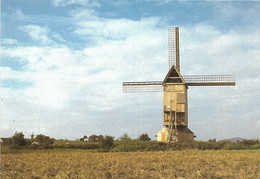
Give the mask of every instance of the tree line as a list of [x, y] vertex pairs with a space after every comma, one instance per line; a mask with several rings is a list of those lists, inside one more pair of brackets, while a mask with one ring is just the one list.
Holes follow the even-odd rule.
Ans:
[[[260, 149], [260, 144], [259, 140], [246, 140], [234, 142], [228, 141], [216, 141], [216, 139], [206, 141], [182, 142], [170, 143], [164, 143], [155, 141], [151, 141], [151, 139], [147, 133], [141, 134], [137, 139], [133, 139], [126, 134], [124, 134], [116, 140], [113, 136], [93, 135], [88, 137], [85, 135], [76, 142], [72, 143], [72, 141], [65, 140], [56, 140], [42, 134], [37, 135], [35, 138], [29, 139], [25, 139], [23, 132], [17, 132], [10, 138], [4, 139], [3, 145], [7, 145], [11, 146], [11, 149], [75, 149], [89, 149], [104, 152], [104, 151], [119, 152], [124, 152], [147, 151], [157, 151], [180, 150], [194, 149], [205, 150], [235, 150], [256, 149]], [[63, 143], [59, 142], [63, 141]]]
[[39, 145], [40, 146], [48, 147], [54, 144], [55, 139], [48, 136], [42, 135], [44, 134], [39, 134], [34, 138], [30, 139], [26, 139], [24, 136], [23, 132], [15, 132], [15, 134], [10, 138], [4, 138], [3, 141], [3, 145], [8, 145], [15, 149], [16, 148], [20, 148], [28, 146], [33, 146], [30, 148], [32, 148]]

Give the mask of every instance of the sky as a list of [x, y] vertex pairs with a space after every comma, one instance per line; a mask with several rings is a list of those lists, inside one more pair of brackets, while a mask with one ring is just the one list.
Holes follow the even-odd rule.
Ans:
[[188, 92], [189, 128], [194, 132], [197, 140], [206, 140], [215, 138], [219, 140], [235, 137], [254, 139], [260, 139], [260, 3], [256, 1], [192, 1], [178, 0], [114, 0], [110, 1], [98, 0], [1, 0], [1, 52], [0, 75], [0, 137], [11, 137], [16, 131], [24, 133], [25, 137], [30, 137], [31, 133], [48, 135], [57, 139], [78, 139], [85, 135], [109, 135], [117, 138], [126, 133], [133, 138], [137, 138], [140, 134], [147, 133], [153, 139], [162, 126], [163, 109], [162, 92], [134, 93], [123, 93], [122, 82], [127, 81], [162, 81], [168, 71], [168, 52], [167, 31], [169, 26], [178, 26], [180, 33], [180, 69], [182, 75], [219, 75], [230, 74], [236, 76], [236, 86], [214, 87], [189, 87]]

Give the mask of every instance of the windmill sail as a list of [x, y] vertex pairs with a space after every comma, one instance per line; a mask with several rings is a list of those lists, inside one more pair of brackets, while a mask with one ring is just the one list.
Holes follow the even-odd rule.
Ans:
[[233, 75], [184, 75], [183, 77], [187, 86], [234, 86], [235, 84], [235, 76]]
[[162, 92], [163, 90], [162, 81], [148, 81], [144, 82], [123, 82], [123, 92], [126, 93], [143, 92]]
[[168, 51], [169, 65], [169, 69], [174, 65], [178, 70], [179, 71], [180, 71], [179, 56], [179, 31], [178, 27], [169, 27], [168, 30]]
[[[235, 76], [233, 75], [185, 75], [183, 76], [182, 76], [187, 86], [234, 86], [235, 84]], [[123, 82], [123, 92], [126, 93], [145, 92], [162, 92], [163, 90], [163, 81], [148, 81], [144, 82]]]

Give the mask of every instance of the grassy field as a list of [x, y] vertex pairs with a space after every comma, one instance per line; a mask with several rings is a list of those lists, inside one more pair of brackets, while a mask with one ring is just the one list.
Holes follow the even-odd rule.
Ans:
[[17, 153], [8, 153], [2, 154], [2, 161], [1, 165], [2, 169], [1, 178], [88, 178], [254, 178], [252, 179], [260, 178], [260, 150], [226, 151], [225, 150], [217, 151], [186, 150], [182, 151], [158, 152], [132, 152], [100, 153], [88, 152], [85, 150], [38, 150], [32, 151], [27, 150]]

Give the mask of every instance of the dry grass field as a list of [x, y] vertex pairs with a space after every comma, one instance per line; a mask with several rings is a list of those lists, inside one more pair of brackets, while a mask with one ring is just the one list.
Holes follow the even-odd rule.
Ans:
[[260, 178], [260, 150], [226, 151], [225, 150], [217, 151], [186, 150], [182, 151], [158, 152], [135, 152], [99, 153], [89, 152], [85, 150], [37, 150], [33, 151], [25, 151], [17, 153], [8, 153], [2, 154], [2, 161], [1, 166], [2, 168], [1, 179], [14, 178], [251, 178], [253, 179]]

